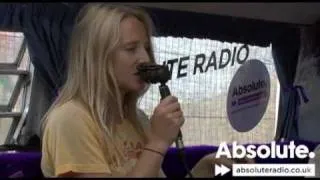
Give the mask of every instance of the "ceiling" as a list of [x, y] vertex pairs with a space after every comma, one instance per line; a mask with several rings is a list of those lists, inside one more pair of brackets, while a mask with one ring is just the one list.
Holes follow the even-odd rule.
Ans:
[[211, 3], [206, 3], [122, 3], [124, 4], [151, 7], [166, 9], [206, 13], [210, 14], [214, 14], [231, 16], [264, 20], [279, 22], [287, 23], [300, 24], [304, 24], [306, 25], [315, 23], [316, 21], [320, 19], [320, 3], [304, 3], [300, 2], [296, 3]]

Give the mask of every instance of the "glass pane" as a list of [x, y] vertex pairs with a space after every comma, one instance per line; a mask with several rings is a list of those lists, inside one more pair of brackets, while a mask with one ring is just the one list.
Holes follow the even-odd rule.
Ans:
[[23, 41], [24, 37], [23, 33], [13, 32], [1, 32], [0, 30], [0, 63], [14, 63], [17, 57]]
[[18, 66], [18, 70], [28, 70], [29, 62], [30, 64], [30, 59], [28, 49], [27, 47], [24, 53], [23, 58], [21, 62], [19, 68]]
[[18, 79], [18, 76], [16, 75], [0, 75], [0, 105], [8, 105], [9, 101], [15, 86]]
[[0, 145], [3, 145], [4, 144], [6, 139], [12, 123], [13, 121], [13, 119], [11, 118], [0, 118]]

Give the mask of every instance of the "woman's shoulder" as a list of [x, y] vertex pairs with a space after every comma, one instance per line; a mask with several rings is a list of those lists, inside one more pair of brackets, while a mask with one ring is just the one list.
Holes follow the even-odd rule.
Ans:
[[55, 107], [50, 115], [56, 115], [63, 114], [65, 116], [70, 116], [78, 114], [86, 114], [87, 112], [87, 111], [81, 103], [75, 100], [70, 100], [59, 106]]
[[74, 100], [71, 100], [53, 109], [48, 116], [48, 123], [53, 122], [55, 123], [53, 124], [64, 124], [66, 125], [70, 123], [72, 124], [77, 123], [77, 124], [81, 124], [81, 123], [91, 119], [91, 118], [87, 110], [79, 102]]

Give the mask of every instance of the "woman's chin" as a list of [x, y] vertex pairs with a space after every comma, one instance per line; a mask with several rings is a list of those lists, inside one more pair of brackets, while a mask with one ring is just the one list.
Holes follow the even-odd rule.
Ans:
[[147, 83], [139, 83], [135, 84], [134, 86], [132, 86], [131, 90], [134, 92], [139, 93], [139, 94], [145, 90], [146, 87], [147, 89]]

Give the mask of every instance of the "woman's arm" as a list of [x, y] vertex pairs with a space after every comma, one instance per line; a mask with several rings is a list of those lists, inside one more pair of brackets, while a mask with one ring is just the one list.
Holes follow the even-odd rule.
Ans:
[[[164, 157], [161, 155], [157, 153], [145, 150], [144, 150], [141, 154], [139, 159], [132, 171], [128, 173], [128, 177], [159, 177], [159, 172], [160, 172], [163, 160]], [[157, 145], [153, 145], [149, 144], [151, 145], [146, 145], [146, 147], [160, 152], [164, 154], [162, 149], [161, 151], [161, 148], [163, 147], [158, 148]]]

